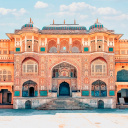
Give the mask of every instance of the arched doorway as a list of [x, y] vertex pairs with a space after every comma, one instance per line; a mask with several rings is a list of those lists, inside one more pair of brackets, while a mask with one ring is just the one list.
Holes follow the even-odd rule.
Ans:
[[59, 87], [59, 96], [70, 96], [70, 88], [68, 83], [66, 82], [62, 82]]
[[29, 96], [32, 97], [34, 96], [34, 87], [30, 87], [29, 90]]
[[104, 102], [101, 100], [99, 100], [98, 103], [98, 109], [104, 109]]
[[126, 88], [119, 90], [117, 93], [117, 103], [120, 104], [120, 100], [118, 99], [123, 98], [124, 98], [125, 105], [126, 104], [128, 104], [128, 89], [124, 89]]
[[31, 80], [27, 80], [29, 81], [24, 82], [22, 88], [22, 96], [25, 97], [32, 97], [37, 96], [36, 93], [37, 95], [36, 91], [37, 93], [37, 83]]
[[12, 94], [9, 90], [8, 92], [8, 89], [1, 89], [0, 94], [0, 104], [11, 104], [12, 98]]
[[29, 100], [28, 99], [25, 103], [25, 109], [31, 109], [31, 101]]
[[69, 83], [71, 88], [70, 87], [71, 92], [73, 91], [77, 92], [78, 88], [77, 83], [77, 71], [76, 67], [75, 67], [72, 65], [66, 62], [63, 62], [53, 67], [52, 72], [52, 89], [51, 87], [52, 92], [57, 92], [59, 96], [59, 86], [60, 82], [64, 82], [64, 81]]

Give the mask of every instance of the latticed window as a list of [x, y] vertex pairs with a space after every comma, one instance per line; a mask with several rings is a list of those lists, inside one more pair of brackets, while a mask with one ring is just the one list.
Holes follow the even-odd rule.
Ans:
[[36, 62], [32, 60], [27, 60], [29, 61], [24, 62], [22, 67], [23, 69], [23, 74], [38, 74], [38, 66], [37, 62]]
[[12, 81], [12, 76], [11, 71], [4, 70], [0, 70], [0, 81]]
[[91, 65], [91, 75], [107, 75], [107, 66], [106, 62], [100, 59], [96, 59], [98, 60], [93, 61]]
[[102, 97], [107, 96], [107, 88], [106, 83], [100, 80], [98, 80], [94, 82], [93, 81], [91, 91], [91, 95], [95, 97], [100, 97], [101, 96]]

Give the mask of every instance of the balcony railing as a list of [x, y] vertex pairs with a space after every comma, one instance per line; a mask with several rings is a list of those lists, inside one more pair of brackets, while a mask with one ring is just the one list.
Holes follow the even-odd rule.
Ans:
[[0, 55], [0, 60], [14, 60], [14, 55]]

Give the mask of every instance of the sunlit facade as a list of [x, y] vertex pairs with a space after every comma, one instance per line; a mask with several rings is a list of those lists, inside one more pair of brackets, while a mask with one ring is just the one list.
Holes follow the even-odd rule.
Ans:
[[13, 103], [13, 109], [26, 108], [27, 104], [31, 104], [31, 108], [35, 108], [56, 98], [63, 97], [69, 97], [76, 98], [81, 101], [88, 104], [93, 107], [97, 108], [99, 104], [104, 105], [104, 108], [116, 108], [116, 104], [119, 104], [119, 99], [120, 97], [124, 98], [126, 105], [128, 102], [128, 40], [120, 40], [123, 34], [116, 34], [113, 30], [109, 30], [102, 25], [98, 20], [88, 29], [84, 26], [77, 24], [74, 20], [74, 24], [64, 24], [55, 24], [53, 20], [53, 24], [46, 26], [44, 26], [41, 30], [34, 26], [30, 18], [30, 23], [23, 25], [21, 29], [17, 29], [12, 33], [7, 33], [8, 40], [0, 39], [0, 106], [6, 108], [12, 108]]

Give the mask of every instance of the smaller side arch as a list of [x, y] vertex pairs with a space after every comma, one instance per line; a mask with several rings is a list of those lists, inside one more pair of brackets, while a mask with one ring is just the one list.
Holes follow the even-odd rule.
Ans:
[[29, 100], [28, 99], [25, 103], [25, 109], [31, 109], [31, 101]]
[[99, 100], [98, 103], [98, 109], [104, 109], [104, 101], [103, 100]]

